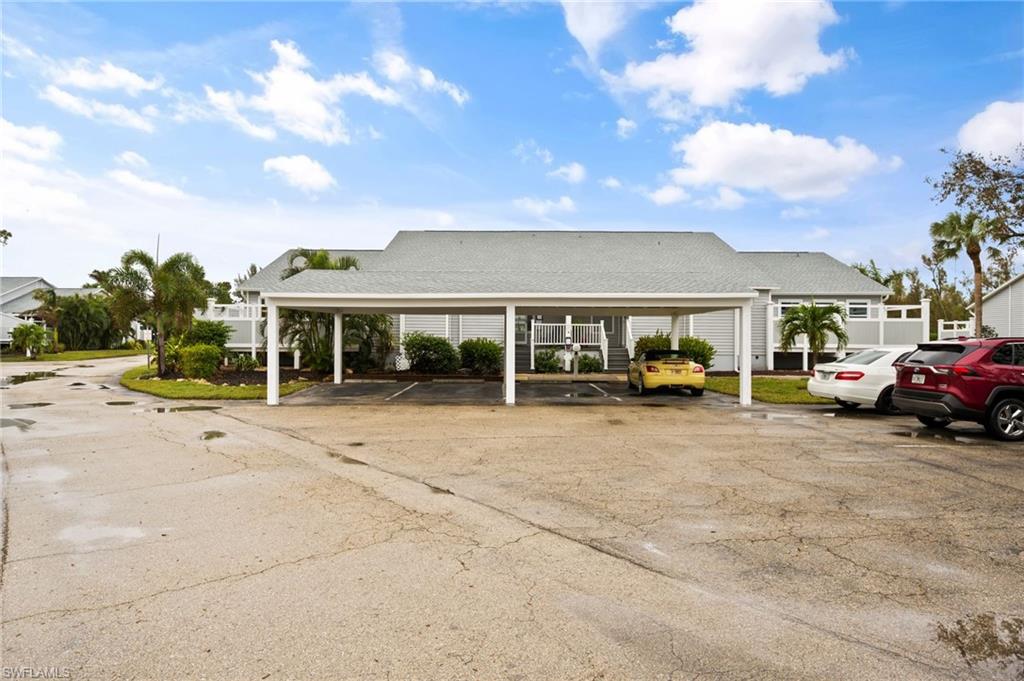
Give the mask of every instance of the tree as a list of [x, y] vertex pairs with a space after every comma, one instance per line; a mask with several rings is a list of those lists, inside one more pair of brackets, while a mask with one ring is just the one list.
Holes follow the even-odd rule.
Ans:
[[[974, 152], [956, 151], [953, 155], [948, 168], [939, 179], [925, 178], [935, 191], [934, 200], [940, 202], [952, 199], [957, 207], [985, 217], [991, 222], [994, 234], [998, 240], [1024, 237], [1024, 145], [1019, 145], [1012, 156], [987, 157]], [[943, 148], [944, 153], [951, 153]]]
[[231, 282], [206, 282], [207, 293], [205, 297], [214, 299], [216, 304], [221, 305], [226, 305], [232, 303], [231, 290]]
[[61, 315], [61, 307], [60, 300], [53, 289], [42, 288], [34, 290], [32, 295], [34, 300], [39, 303], [39, 307], [32, 311], [32, 316], [39, 318], [47, 324], [52, 330], [53, 343], [55, 348], [59, 342], [59, 326]]
[[780, 349], [784, 352], [788, 352], [794, 347], [799, 336], [805, 335], [811, 355], [811, 365], [817, 364], [817, 357], [827, 346], [830, 334], [836, 338], [836, 351], [841, 352], [849, 342], [845, 324], [846, 310], [837, 304], [817, 305], [810, 303], [788, 309], [780, 324]]
[[0, 245], [6, 245], [12, 237], [13, 235], [9, 230], [5, 229], [0, 229]]
[[965, 215], [952, 212], [943, 220], [932, 224], [930, 230], [934, 245], [934, 255], [944, 261], [965, 254], [970, 261], [974, 270], [973, 291], [973, 301], [975, 317], [975, 337], [982, 337], [982, 306], [981, 302], [984, 282], [984, 269], [982, 261], [982, 254], [986, 243], [998, 238], [999, 228], [994, 222], [982, 219], [978, 214], [972, 212]]
[[107, 349], [123, 336], [114, 326], [108, 307], [107, 297], [103, 295], [89, 295], [83, 296], [60, 297], [60, 330], [62, 343], [67, 350]]
[[23, 323], [11, 330], [11, 345], [14, 350], [25, 351], [27, 357], [34, 358], [47, 347], [47, 339], [45, 330], [41, 325], [33, 323]]
[[239, 302], [243, 302], [245, 298], [240, 291], [241, 285], [258, 272], [260, 268], [255, 263], [251, 263], [248, 267], [245, 272], [236, 276], [233, 281], [233, 297]]
[[165, 343], [168, 331], [182, 331], [190, 325], [195, 308], [203, 306], [207, 290], [204, 270], [190, 253], [176, 253], [160, 263], [146, 251], [132, 250], [123, 254], [120, 266], [94, 277], [111, 297], [111, 311], [120, 322], [140, 320], [154, 327], [156, 331], [158, 370], [161, 375], [166, 372]]

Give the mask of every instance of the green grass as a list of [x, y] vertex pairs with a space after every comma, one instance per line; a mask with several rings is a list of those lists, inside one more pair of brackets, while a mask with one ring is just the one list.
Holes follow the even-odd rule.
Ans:
[[[168, 399], [199, 400], [253, 400], [266, 398], [266, 385], [228, 386], [176, 380], [159, 381], [142, 378], [152, 374], [152, 370], [145, 367], [138, 367], [128, 371], [122, 376], [120, 384], [128, 389]], [[316, 383], [301, 381], [281, 384], [280, 396], [296, 393]]]
[[13, 354], [5, 354], [0, 357], [0, 361], [5, 362], [46, 361], [77, 361], [112, 358], [133, 356], [146, 354], [145, 350], [125, 349], [115, 350], [91, 350], [67, 351], [60, 353], [42, 353], [36, 360], [29, 360], [23, 353]]
[[[834, 404], [834, 401], [810, 395], [806, 388], [808, 378], [780, 378], [764, 376], [753, 376], [752, 381], [752, 393], [753, 399], [764, 402], [779, 404]], [[739, 395], [739, 377], [729, 376], [708, 376], [705, 385], [707, 390], [726, 394]]]

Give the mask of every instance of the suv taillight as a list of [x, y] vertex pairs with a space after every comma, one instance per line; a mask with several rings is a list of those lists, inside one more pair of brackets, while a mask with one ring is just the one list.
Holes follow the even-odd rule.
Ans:
[[864, 375], [864, 373], [859, 371], [841, 371], [836, 374], [835, 379], [836, 380], [856, 381], [861, 379]]
[[960, 376], [973, 376], [978, 374], [972, 368], [962, 365], [937, 365], [932, 368], [935, 373], [947, 375], [952, 374]]

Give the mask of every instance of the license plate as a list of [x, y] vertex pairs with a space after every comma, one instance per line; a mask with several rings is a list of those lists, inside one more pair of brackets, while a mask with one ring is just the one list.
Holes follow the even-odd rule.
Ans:
[[679, 369], [672, 369], [671, 368], [670, 373], [675, 374], [682, 374], [683, 372], [683, 370]]
[[911, 382], [914, 384], [925, 384], [925, 375], [921, 374], [913, 374], [911, 377]]

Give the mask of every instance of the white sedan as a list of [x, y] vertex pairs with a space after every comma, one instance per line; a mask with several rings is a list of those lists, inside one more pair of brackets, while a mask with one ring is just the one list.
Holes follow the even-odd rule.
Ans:
[[898, 413], [892, 402], [892, 395], [896, 378], [895, 364], [917, 349], [916, 346], [893, 346], [859, 351], [833, 362], [817, 364], [807, 386], [808, 392], [813, 395], [834, 400], [843, 408], [854, 409], [862, 405], [874, 406], [878, 411], [888, 414]]

